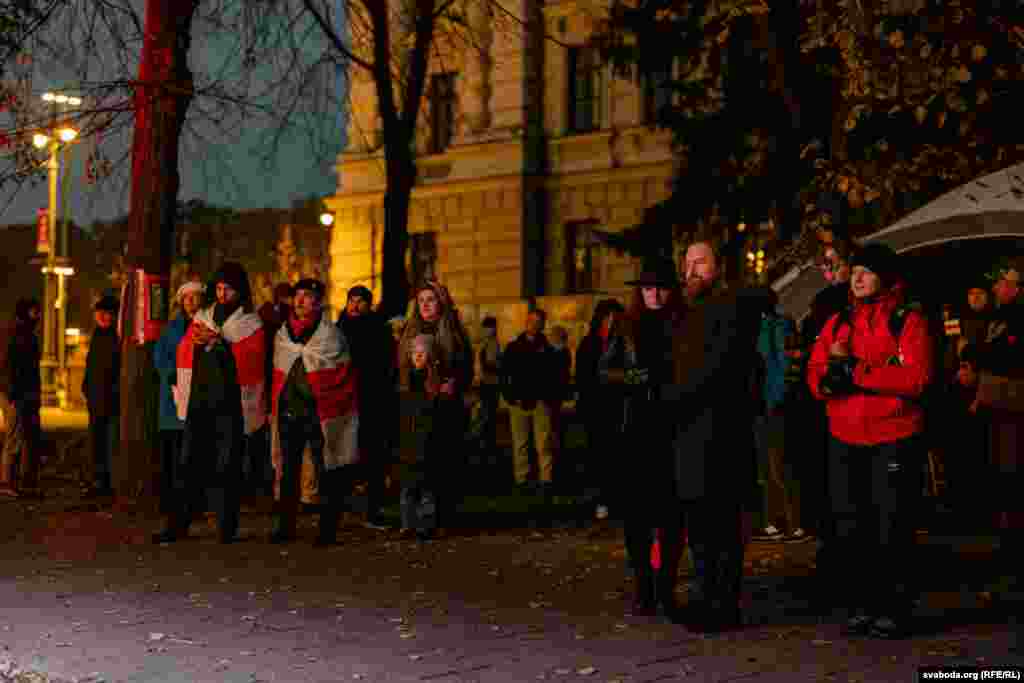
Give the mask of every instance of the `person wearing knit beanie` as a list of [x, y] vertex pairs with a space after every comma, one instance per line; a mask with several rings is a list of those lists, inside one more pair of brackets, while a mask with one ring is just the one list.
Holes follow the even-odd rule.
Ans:
[[393, 377], [396, 361], [396, 346], [391, 327], [381, 314], [372, 310], [373, 294], [366, 286], [357, 285], [348, 289], [345, 305], [337, 321], [350, 345], [353, 360], [357, 369], [358, 400], [363, 407], [360, 411], [359, 440], [363, 456], [362, 465], [366, 488], [366, 510], [365, 527], [379, 531], [387, 528], [379, 514], [385, 503], [387, 468], [393, 450], [391, 444], [395, 437], [393, 426], [398, 406]]
[[901, 275], [900, 256], [891, 248], [883, 244], [873, 243], [862, 247], [854, 256], [851, 261], [851, 269], [859, 266], [875, 274], [881, 279], [883, 288], [891, 286]]

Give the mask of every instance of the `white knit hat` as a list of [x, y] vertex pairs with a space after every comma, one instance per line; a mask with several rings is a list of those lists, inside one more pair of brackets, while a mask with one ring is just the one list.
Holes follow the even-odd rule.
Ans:
[[192, 280], [186, 282], [179, 287], [176, 294], [175, 299], [180, 302], [185, 295], [196, 292], [201, 293], [205, 290], [205, 286], [200, 282]]

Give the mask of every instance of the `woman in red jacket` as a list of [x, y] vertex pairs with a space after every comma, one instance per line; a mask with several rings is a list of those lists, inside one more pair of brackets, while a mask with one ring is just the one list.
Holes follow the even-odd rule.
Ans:
[[852, 597], [854, 611], [846, 626], [847, 633], [886, 638], [907, 636], [911, 601], [910, 554], [914, 544], [914, 517], [922, 490], [924, 413], [918, 401], [933, 375], [932, 343], [924, 316], [904, 306], [899, 260], [894, 251], [881, 245], [867, 245], [852, 259], [852, 307], [830, 318], [815, 344], [808, 367], [808, 381], [814, 396], [827, 403], [830, 437], [828, 469], [838, 565], [857, 574], [844, 590]]

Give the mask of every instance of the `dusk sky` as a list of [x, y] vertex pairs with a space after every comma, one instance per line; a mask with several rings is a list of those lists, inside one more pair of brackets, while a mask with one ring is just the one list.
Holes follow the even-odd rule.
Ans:
[[[199, 116], [199, 108], [209, 103], [194, 102], [190, 113], [192, 126], [201, 137], [186, 132], [181, 143], [181, 200], [201, 199], [209, 203], [240, 208], [287, 207], [296, 199], [334, 193], [337, 181], [334, 161], [344, 146], [345, 131], [341, 79], [334, 66], [326, 65], [319, 80], [317, 99], [289, 119], [298, 125], [284, 134], [271, 167], [259, 157], [269, 149], [268, 137], [274, 132], [268, 122], [250, 117], [217, 129]], [[113, 218], [126, 212], [128, 203], [127, 157], [106, 184], [87, 185], [84, 180], [85, 160], [95, 143], [89, 140], [75, 146], [71, 156], [71, 176], [68, 183], [69, 219], [80, 225], [90, 225], [93, 221]], [[232, 65], [238, 49], [233, 36], [218, 35], [217, 40], [194, 38], [190, 58], [198, 79], [201, 73], [223, 75]], [[0, 204], [0, 226], [34, 221], [37, 209], [48, 204], [45, 176], [35, 187], [24, 186], [14, 195], [4, 186]], [[34, 97], [63, 84], [72, 89], [76, 80], [58, 62], [37, 58], [33, 66], [32, 87]], [[128, 129], [103, 140], [101, 151], [117, 165], [129, 148], [132, 132]], [[312, 28], [301, 38], [304, 52], [308, 46], [311, 63], [322, 54], [325, 41], [318, 29]], [[273, 66], [261, 66], [267, 75], [255, 74], [250, 92], [258, 93], [261, 85], [271, 82]]]

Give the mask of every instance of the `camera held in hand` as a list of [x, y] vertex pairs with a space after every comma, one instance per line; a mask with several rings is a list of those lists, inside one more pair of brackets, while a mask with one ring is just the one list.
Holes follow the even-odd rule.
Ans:
[[827, 371], [820, 381], [819, 390], [825, 397], [838, 397], [854, 393], [853, 371], [856, 360], [846, 356], [834, 356], [830, 358]]

